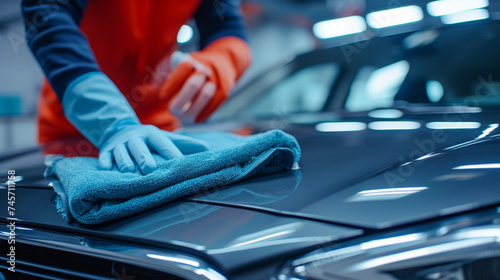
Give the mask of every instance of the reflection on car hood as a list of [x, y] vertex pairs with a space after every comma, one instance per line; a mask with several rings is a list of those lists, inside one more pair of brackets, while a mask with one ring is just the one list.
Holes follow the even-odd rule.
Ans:
[[[419, 114], [406, 115], [396, 121], [361, 117], [348, 117], [336, 119], [331, 127], [338, 129], [338, 124], [365, 124], [358, 131], [344, 132], [319, 132], [317, 123], [290, 127], [289, 132], [296, 136], [303, 151], [299, 169], [301, 178], [297, 186], [292, 186], [280, 175], [255, 178], [229, 188], [198, 195], [193, 201], [250, 208], [363, 228], [385, 228], [467, 210], [500, 202], [500, 190], [497, 186], [500, 179], [500, 141], [498, 125], [498, 112], [473, 113]], [[242, 196], [226, 197], [225, 193], [238, 191], [242, 193], [249, 192], [266, 193], [272, 196], [282, 196], [274, 201], [259, 202], [246, 199]]]
[[[378, 229], [405, 224], [493, 204], [500, 203], [500, 189], [496, 186], [500, 180], [499, 166], [500, 138], [498, 123], [500, 113], [494, 111], [477, 113], [467, 112], [444, 113], [436, 111], [430, 114], [423, 112], [407, 114], [397, 120], [405, 123], [372, 118], [365, 115], [327, 118], [336, 125], [325, 126], [333, 129], [340, 123], [357, 124], [359, 131], [341, 132], [321, 132], [320, 121], [282, 127], [296, 137], [303, 151], [299, 169], [275, 174], [256, 177], [234, 185], [227, 186], [109, 223], [91, 226], [64, 222], [54, 206], [54, 192], [46, 184], [39, 186], [18, 184], [16, 188], [16, 217], [24, 229], [19, 231], [18, 238], [30, 238], [45, 242], [40, 237], [60, 231], [81, 249], [109, 250], [102, 242], [112, 240], [134, 246], [179, 251], [205, 259], [230, 275], [253, 263], [279, 258], [283, 261], [294, 255], [299, 255], [321, 246], [367, 233], [366, 229]], [[42, 155], [28, 151], [25, 155], [13, 156], [0, 163], [0, 171], [6, 174], [8, 169], [15, 169], [17, 174], [24, 177], [23, 181], [36, 181], [35, 175], [43, 172]], [[2, 200], [0, 206], [7, 210], [7, 200]]]

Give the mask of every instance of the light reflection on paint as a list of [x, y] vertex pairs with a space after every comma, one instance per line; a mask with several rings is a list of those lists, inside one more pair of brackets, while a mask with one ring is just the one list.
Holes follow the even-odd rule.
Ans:
[[430, 122], [426, 124], [426, 127], [430, 129], [440, 130], [451, 129], [476, 129], [480, 127], [482, 125], [478, 122]]
[[376, 258], [366, 261], [357, 265], [356, 270], [365, 270], [385, 265], [402, 261], [408, 261], [413, 259], [432, 256], [443, 253], [450, 253], [457, 250], [469, 248], [486, 244], [490, 243], [490, 240], [478, 239], [468, 239], [466, 240], [460, 240], [437, 245], [430, 246], [422, 248], [406, 251], [399, 253]]
[[483, 169], [500, 169], [500, 163], [490, 163], [486, 164], [480, 164], [464, 165], [455, 167], [452, 169], [459, 170], [464, 170]]
[[368, 127], [373, 130], [413, 130], [417, 129], [421, 127], [421, 124], [417, 122], [411, 121], [378, 121], [380, 122], [375, 122], [369, 123]]
[[195, 261], [181, 258], [167, 256], [154, 254], [146, 254], [146, 256], [150, 258], [162, 260], [172, 262], [189, 265], [189, 266], [196, 267], [200, 267], [200, 263]]
[[266, 240], [271, 239], [275, 237], [286, 235], [290, 233], [294, 232], [294, 230], [286, 230], [288, 231], [284, 231], [268, 235], [251, 240], [236, 244], [230, 247], [238, 247], [256, 243]]
[[393, 237], [381, 239], [374, 240], [362, 243], [360, 246], [361, 248], [366, 250], [371, 249], [387, 246], [398, 244], [406, 243], [414, 241], [422, 240], [426, 237], [424, 234], [420, 233], [416, 233], [414, 234], [410, 234]]
[[499, 127], [499, 124], [490, 124], [488, 128], [483, 131], [481, 135], [476, 138], [476, 139], [480, 139], [485, 137], [487, 136], [497, 128]]
[[440, 155], [440, 153], [429, 153], [431, 154], [427, 154], [416, 159], [416, 161], [419, 161], [427, 159]]
[[322, 132], [345, 132], [360, 131], [364, 130], [368, 127], [365, 123], [361, 122], [324, 122], [326, 123], [321, 123], [316, 125], [316, 130]]
[[428, 187], [403, 187], [401, 188], [387, 188], [368, 190], [361, 191], [350, 197], [345, 201], [350, 202], [370, 201], [383, 200], [393, 200], [402, 198], [428, 189]]

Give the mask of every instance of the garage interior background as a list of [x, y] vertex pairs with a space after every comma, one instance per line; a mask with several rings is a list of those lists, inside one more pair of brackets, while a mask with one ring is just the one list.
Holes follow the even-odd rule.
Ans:
[[[252, 66], [243, 78], [243, 81], [273, 65], [292, 58], [296, 54], [319, 48], [344, 44], [357, 38], [346, 36], [339, 36], [327, 39], [322, 38], [313, 32], [315, 23], [332, 19], [354, 15], [365, 15], [369, 12], [393, 8], [405, 5], [418, 5], [424, 8], [428, 1], [418, 0], [274, 0], [270, 1], [262, 0], [242, 0], [243, 12], [247, 21], [250, 42], [254, 56], [254, 61]], [[0, 0], [0, 153], [13, 149], [31, 146], [35, 144], [36, 131], [35, 118], [39, 90], [42, 78], [42, 73], [25, 43], [23, 26], [20, 11], [20, 0]], [[193, 50], [197, 45], [196, 31], [192, 22], [188, 22], [185, 27], [180, 30], [178, 38], [181, 50], [188, 51]], [[490, 5], [499, 5], [496, 1], [490, 1]], [[416, 28], [423, 22], [411, 25]], [[399, 27], [390, 30], [398, 32]], [[401, 25], [401, 29], [407, 28]], [[363, 39], [358, 36], [357, 40]]]
[[[43, 74], [26, 45], [20, 11], [20, 0], [1, 0], [0, 5], [0, 148], [0, 152], [31, 146], [35, 143], [36, 132], [35, 117], [37, 106], [38, 94]], [[251, 45], [254, 55], [254, 62], [252, 67], [247, 73], [247, 77], [270, 65], [288, 58], [297, 53], [307, 51], [317, 47], [317, 42], [312, 33], [311, 28], [313, 22], [310, 16], [324, 17], [326, 1], [288, 1], [282, 0], [262, 1], [243, 1], [243, 9], [247, 20]], [[179, 37], [181, 48], [185, 50], [192, 50], [196, 45], [196, 34], [190, 39], [190, 31], [188, 27]], [[193, 26], [192, 22], [187, 24]]]

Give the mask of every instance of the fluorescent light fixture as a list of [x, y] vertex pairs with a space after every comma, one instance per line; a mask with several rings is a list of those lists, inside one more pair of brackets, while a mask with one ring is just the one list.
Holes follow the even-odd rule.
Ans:
[[427, 10], [430, 15], [435, 16], [441, 16], [475, 9], [487, 7], [489, 4], [489, 0], [440, 0], [438, 1], [434, 1], [427, 4]]
[[454, 24], [473, 21], [486, 19], [489, 18], [489, 14], [488, 10], [484, 9], [475, 9], [477, 10], [473, 10], [461, 12], [443, 16], [441, 17], [441, 21], [445, 24]]
[[360, 122], [326, 122], [324, 123], [320, 123], [316, 125], [316, 130], [322, 132], [344, 132], [361, 131], [366, 129], [367, 127], [366, 123]]
[[146, 254], [146, 256], [150, 258], [162, 260], [172, 262], [188, 265], [194, 267], [200, 267], [200, 263], [196, 261], [180, 258], [154, 254]]
[[413, 130], [417, 129], [421, 127], [421, 124], [417, 122], [411, 121], [377, 121], [379, 122], [375, 122], [369, 123], [368, 127], [373, 130]]
[[399, 199], [422, 191], [428, 189], [428, 187], [404, 187], [402, 188], [387, 188], [381, 189], [367, 190], [361, 191], [350, 197], [345, 201], [350, 202], [371, 201], [386, 200], [390, 200]]
[[313, 28], [313, 32], [315, 36], [321, 39], [325, 39], [347, 35], [352, 34], [360, 33], [366, 30], [366, 23], [363, 17], [359, 16], [351, 16], [342, 18], [323, 21], [314, 24]]
[[413, 5], [407, 6], [391, 9], [378, 11], [370, 13], [366, 16], [368, 25], [372, 27], [377, 29], [406, 24], [421, 21], [424, 17], [422, 9], [419, 6]]
[[377, 110], [374, 110], [369, 112], [368, 115], [369, 116], [373, 118], [394, 119], [399, 118], [404, 115], [402, 114], [404, 113], [399, 110], [395, 109], [381, 109]]
[[191, 26], [187, 25], [182, 25], [178, 33], [177, 38], [177, 42], [180, 43], [180, 44], [189, 42], [192, 39], [193, 35], [193, 30]]
[[452, 168], [455, 170], [465, 170], [484, 169], [500, 169], [500, 163], [491, 163], [487, 164], [479, 164], [465, 165], [459, 166]]
[[482, 123], [476, 122], [430, 122], [426, 124], [426, 127], [430, 129], [442, 130], [447, 129], [476, 129], [480, 127]]
[[485, 137], [495, 130], [495, 129], [499, 127], [499, 124], [490, 124], [488, 128], [483, 131], [481, 135], [476, 138], [476, 139], [480, 139]]

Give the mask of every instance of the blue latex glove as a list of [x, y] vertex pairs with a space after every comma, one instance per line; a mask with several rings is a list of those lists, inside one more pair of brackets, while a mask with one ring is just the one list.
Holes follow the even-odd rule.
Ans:
[[137, 165], [143, 174], [150, 173], [158, 168], [152, 156], [152, 152], [156, 152], [166, 159], [180, 157], [184, 154], [188, 154], [208, 150], [202, 142], [186, 136], [164, 131], [150, 125], [142, 125], [128, 102], [111, 80], [101, 72], [90, 72], [76, 79], [67, 87], [62, 103], [64, 112], [69, 121], [91, 142], [99, 149], [99, 165], [101, 169], [110, 170], [115, 162], [121, 172], [133, 172]]

